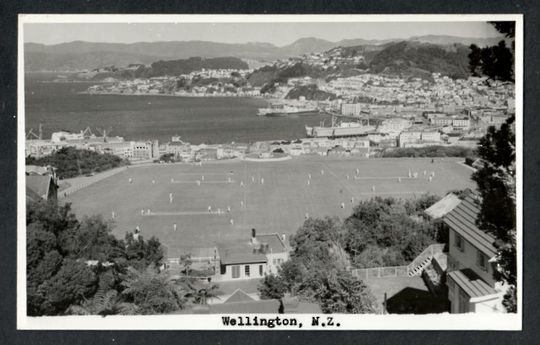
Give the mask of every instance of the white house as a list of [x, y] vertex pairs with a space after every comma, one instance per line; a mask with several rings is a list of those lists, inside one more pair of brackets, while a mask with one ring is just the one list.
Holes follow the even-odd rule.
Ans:
[[477, 227], [476, 222], [479, 212], [479, 198], [471, 192], [466, 198], [459, 203], [456, 207], [443, 218], [445, 223], [449, 226], [449, 245], [447, 283], [448, 289], [448, 298], [451, 304], [450, 313], [480, 312], [485, 313], [498, 313], [506, 311], [501, 303], [508, 285], [495, 281], [493, 274], [496, 265], [493, 260], [497, 252], [494, 246], [495, 238]]
[[247, 279], [261, 278], [268, 274], [276, 274], [279, 268], [289, 257], [289, 249], [285, 242], [285, 235], [271, 234], [265, 234], [257, 235], [255, 229], [252, 229], [252, 235], [249, 241], [224, 244], [218, 246], [220, 262], [220, 276], [219, 280], [224, 281]]

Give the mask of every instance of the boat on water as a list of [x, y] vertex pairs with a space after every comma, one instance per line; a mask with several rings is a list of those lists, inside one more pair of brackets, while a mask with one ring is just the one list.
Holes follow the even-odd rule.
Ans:
[[303, 106], [290, 105], [286, 104], [275, 104], [271, 106], [266, 108], [259, 108], [257, 115], [260, 116], [267, 116], [271, 117], [276, 116], [299, 115], [306, 114], [310, 114], [318, 112], [318, 108], [315, 106], [311, 106], [307, 105]]
[[361, 136], [373, 131], [377, 128], [372, 125], [365, 125], [359, 122], [344, 122], [336, 123], [334, 118], [331, 126], [325, 127], [323, 123], [319, 126], [305, 126], [307, 136], [316, 138], [325, 137], [331, 138], [342, 137], [346, 137]]

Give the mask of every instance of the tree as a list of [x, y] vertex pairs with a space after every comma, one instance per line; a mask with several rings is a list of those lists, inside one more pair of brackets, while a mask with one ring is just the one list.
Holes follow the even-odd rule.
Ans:
[[356, 280], [347, 269], [349, 265], [348, 255], [341, 246], [340, 240], [343, 229], [340, 222], [334, 218], [327, 218], [323, 219], [308, 219], [291, 239], [291, 245], [293, 249], [290, 259], [282, 265], [276, 277], [272, 275], [265, 277], [258, 289], [262, 298], [282, 298], [286, 292], [308, 301], [318, 303], [324, 312], [363, 313], [370, 313], [375, 312], [373, 298], [370, 291], [363, 283]]
[[508, 312], [516, 312], [517, 286], [516, 220], [515, 149], [515, 136], [513, 127], [514, 117], [510, 117], [497, 131], [493, 126], [489, 128], [487, 134], [480, 140], [478, 153], [483, 161], [483, 166], [474, 173], [472, 178], [477, 184], [481, 199], [479, 215], [477, 221], [479, 228], [491, 233], [496, 239], [495, 245], [498, 251], [496, 259], [498, 268], [493, 275], [497, 281], [507, 282], [510, 286], [503, 302]]
[[265, 276], [261, 283], [258, 287], [258, 291], [261, 299], [276, 299], [281, 300], [284, 296], [284, 295], [287, 290], [287, 285], [283, 279], [273, 274], [270, 274]]
[[170, 279], [167, 272], [160, 272], [153, 266], [148, 266], [145, 270], [139, 271], [129, 266], [127, 273], [122, 281], [122, 285], [125, 289], [122, 292], [128, 302], [134, 303], [138, 308], [138, 312], [142, 314], [159, 314], [181, 309], [186, 305], [186, 297], [187, 293], [183, 287]]
[[[59, 206], [51, 202], [40, 201], [27, 205], [27, 309], [29, 315], [61, 315], [66, 313], [92, 313], [105, 315], [111, 313], [134, 313], [138, 306], [129, 306], [133, 301], [126, 300], [127, 296], [119, 293], [126, 288], [122, 283], [129, 267], [137, 267], [143, 270], [149, 265], [160, 266], [164, 256], [160, 242], [155, 237], [145, 242], [141, 235], [135, 242], [131, 234], [126, 237], [126, 242], [117, 239], [112, 235], [113, 223], [107, 222], [100, 216], [85, 217], [80, 223], [71, 211], [70, 205]], [[111, 294], [116, 294], [114, 300]]]
[[[473, 76], [487, 76], [489, 79], [514, 82], [514, 41], [512, 41], [511, 48], [507, 48], [505, 40], [501, 40], [496, 46], [492, 46], [480, 48], [474, 44], [470, 46], [469, 63], [469, 70]], [[506, 38], [513, 39], [515, 34], [515, 22], [490, 22], [498, 31], [504, 34]]]
[[91, 299], [86, 300], [80, 305], [73, 305], [68, 308], [67, 314], [74, 315], [99, 315], [103, 316], [120, 314], [123, 315], [130, 315], [137, 314], [138, 309], [135, 304], [122, 302], [117, 290], [105, 290], [99, 289]]
[[59, 310], [62, 314], [71, 304], [76, 304], [91, 296], [95, 293], [97, 285], [97, 279], [95, 274], [92, 269], [83, 262], [70, 259], [65, 259], [58, 273], [50, 279], [45, 281], [38, 289], [39, 294], [43, 297], [44, 301], [42, 307], [45, 314], [49, 314]]

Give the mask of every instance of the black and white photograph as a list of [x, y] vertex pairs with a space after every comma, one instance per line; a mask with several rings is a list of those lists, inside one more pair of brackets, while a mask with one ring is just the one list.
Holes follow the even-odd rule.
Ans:
[[422, 329], [521, 330], [522, 324], [523, 16], [517, 15], [55, 15], [19, 14], [18, 95], [18, 211], [17, 328], [22, 329], [89, 329], [298, 330]]

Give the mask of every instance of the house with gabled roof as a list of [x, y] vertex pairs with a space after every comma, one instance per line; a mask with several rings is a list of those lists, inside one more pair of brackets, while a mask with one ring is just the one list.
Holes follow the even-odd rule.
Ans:
[[279, 268], [289, 257], [289, 248], [285, 242], [285, 236], [276, 233], [270, 234], [263, 234], [257, 235], [255, 229], [252, 229], [252, 235], [249, 241], [237, 241], [218, 245], [218, 249], [220, 262], [220, 281], [263, 278], [266, 274], [276, 274]]
[[53, 169], [49, 167], [40, 167], [30, 165], [26, 167], [26, 199], [30, 202], [35, 202], [41, 199], [46, 200], [56, 200], [58, 188], [57, 180]]
[[494, 236], [478, 228], [476, 223], [480, 210], [480, 197], [470, 192], [466, 197], [445, 216], [443, 220], [449, 228], [449, 246], [447, 275], [448, 297], [450, 304], [450, 313], [482, 312], [487, 313], [505, 312], [502, 301], [508, 285], [497, 281], [492, 277], [496, 267], [495, 258], [497, 254]]

